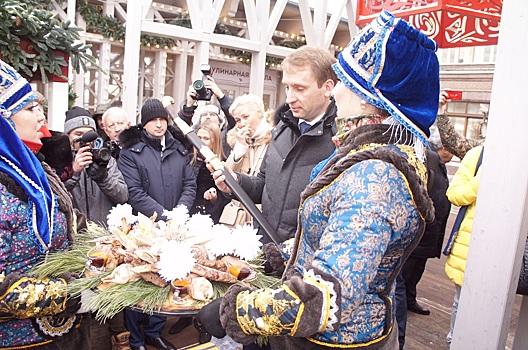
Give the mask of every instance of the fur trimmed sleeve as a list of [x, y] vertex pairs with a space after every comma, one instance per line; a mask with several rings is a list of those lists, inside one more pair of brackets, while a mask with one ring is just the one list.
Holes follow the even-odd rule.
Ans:
[[3, 279], [0, 279], [0, 321], [16, 318], [23, 319], [35, 317], [56, 315], [65, 310], [67, 299], [67, 292], [66, 281], [63, 279], [46, 279], [40, 280], [23, 276], [16, 274], [10, 274]]
[[287, 335], [299, 337], [307, 337], [319, 332], [335, 330], [337, 326], [340, 315], [337, 303], [340, 298], [340, 286], [337, 280], [331, 276], [310, 270], [302, 274], [297, 274], [288, 280], [278, 288], [254, 290], [237, 285], [231, 287], [224, 297], [220, 312], [222, 324], [227, 332], [234, 340], [244, 344], [252, 342], [257, 335], [272, 336]]

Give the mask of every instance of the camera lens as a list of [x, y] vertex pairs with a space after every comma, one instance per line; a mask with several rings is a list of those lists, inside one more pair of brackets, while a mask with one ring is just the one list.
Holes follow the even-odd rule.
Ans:
[[98, 149], [93, 152], [94, 156], [94, 162], [96, 162], [100, 164], [106, 164], [110, 161], [111, 155], [110, 150], [107, 148], [102, 148]]
[[201, 91], [205, 87], [203, 81], [201, 80], [196, 80], [195, 82], [194, 80], [193, 87], [197, 92]]

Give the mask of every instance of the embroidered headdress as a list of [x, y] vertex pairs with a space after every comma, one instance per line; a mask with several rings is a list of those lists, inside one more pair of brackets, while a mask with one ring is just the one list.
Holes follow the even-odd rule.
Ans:
[[52, 239], [54, 218], [57, 211], [57, 201], [52, 192], [45, 173], [39, 161], [18, 136], [14, 128], [14, 123], [9, 119], [15, 114], [24, 108], [37, 97], [32, 92], [30, 84], [7, 64], [0, 59], [0, 116], [0, 165], [0, 171], [9, 174], [24, 190], [28, 195], [29, 210], [27, 219], [29, 232], [41, 252], [46, 251]]
[[440, 88], [439, 81], [439, 64], [436, 54], [437, 44], [422, 33], [403, 20], [395, 18], [390, 12], [383, 11], [379, 16], [357, 34], [343, 52], [339, 54], [338, 61], [332, 66], [340, 80], [350, 89], [368, 103], [389, 112], [392, 120], [413, 134], [413, 140], [407, 140], [407, 144], [413, 143], [420, 157], [424, 154], [430, 127], [436, 118], [438, 108]]

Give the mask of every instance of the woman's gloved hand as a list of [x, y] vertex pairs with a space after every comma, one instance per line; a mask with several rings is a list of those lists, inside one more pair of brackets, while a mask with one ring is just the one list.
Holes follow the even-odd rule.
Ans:
[[285, 266], [286, 262], [279, 251], [275, 243], [268, 243], [263, 246], [263, 251], [266, 258], [265, 268], [265, 272], [268, 273], [274, 272], [280, 275], [284, 274]]
[[[73, 298], [68, 295], [66, 302], [66, 306], [64, 310], [60, 313], [54, 316], [59, 317], [69, 317], [75, 314], [81, 307], [81, 298], [80, 296]], [[65, 280], [69, 284], [80, 277], [75, 273], [64, 273], [59, 277]]]

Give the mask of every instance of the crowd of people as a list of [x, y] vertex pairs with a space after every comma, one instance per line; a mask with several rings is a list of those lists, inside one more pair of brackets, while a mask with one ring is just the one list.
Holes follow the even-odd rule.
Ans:
[[[0, 348], [9, 348], [90, 349], [89, 314], [77, 312], [82, 301], [68, 296], [67, 284], [79, 276], [65, 275], [57, 279], [37, 280], [28, 271], [53, 251], [66, 250], [89, 221], [104, 226], [110, 209], [118, 204], [129, 203], [135, 212], [163, 220], [163, 212], [184, 204], [191, 213], [209, 214], [215, 223], [221, 222], [225, 207], [241, 204], [224, 181], [228, 170], [258, 207], [280, 241], [261, 229], [267, 272], [283, 278], [276, 288], [255, 289], [236, 284], [224, 296], [203, 307], [197, 316], [201, 342], [227, 336], [247, 349], [322, 349], [351, 346], [363, 349], [404, 349], [407, 311], [427, 315], [431, 312], [416, 301], [417, 287], [429, 258], [439, 258], [451, 204], [471, 206], [448, 258], [446, 271], [457, 287], [449, 342], [452, 336], [478, 185], [477, 161], [480, 149], [470, 150], [450, 188], [445, 165], [457, 147], [432, 126], [447, 97], [440, 92], [437, 44], [405, 22], [384, 11], [355, 37], [337, 59], [326, 50], [306, 45], [292, 52], [282, 63], [286, 102], [272, 111], [266, 111], [262, 98], [248, 93], [231, 100], [210, 77], [204, 83], [215, 97], [215, 103], [199, 104], [195, 89], [190, 86], [177, 114], [194, 129], [197, 136], [226, 166], [224, 172], [212, 169], [177, 128], [161, 99], [149, 99], [142, 104], [139, 124], [131, 125], [129, 112], [120, 107], [99, 106], [93, 114], [78, 105], [67, 110], [63, 133], [46, 129], [45, 98], [5, 62], [0, 61], [0, 252]], [[113, 349], [145, 350], [148, 345], [164, 350], [176, 348], [161, 336], [167, 317], [126, 310], [107, 321]], [[169, 331], [176, 334], [192, 323], [191, 318], [182, 318]], [[256, 345], [257, 336], [268, 336], [268, 345]], [[245, 223], [260, 226], [246, 214]]]

